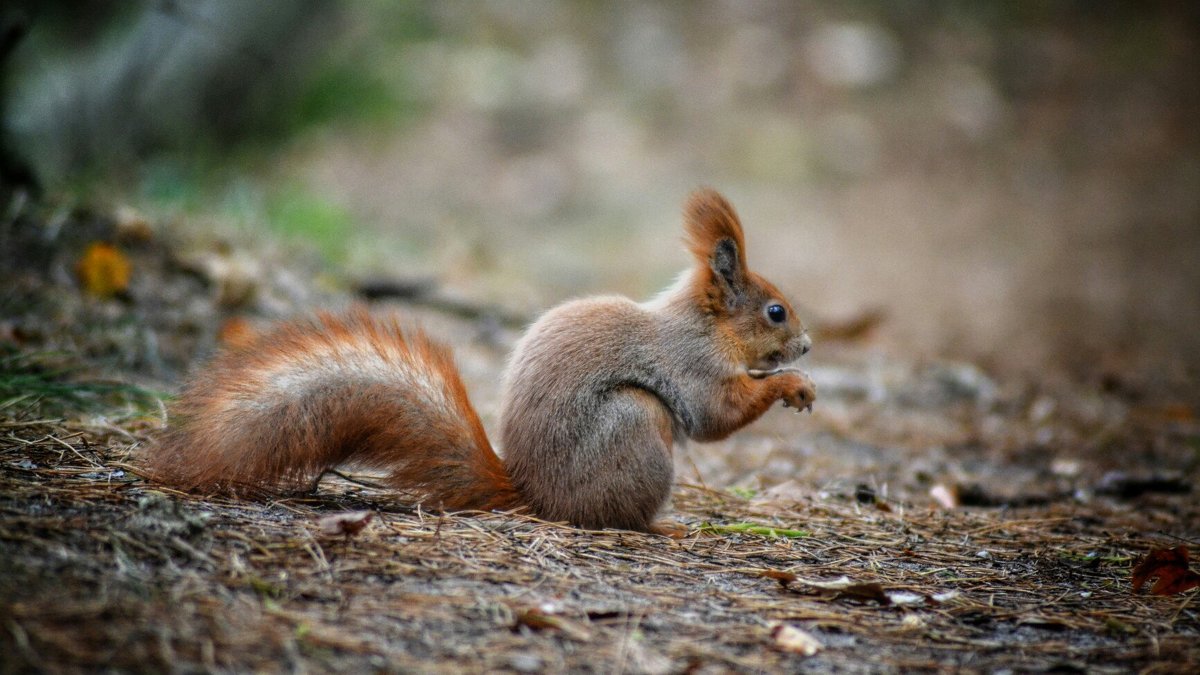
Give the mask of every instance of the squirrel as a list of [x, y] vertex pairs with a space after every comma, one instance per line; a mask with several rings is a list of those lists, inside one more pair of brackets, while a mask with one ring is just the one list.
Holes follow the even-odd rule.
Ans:
[[654, 521], [668, 500], [673, 481], [672, 447], [687, 440], [718, 441], [757, 419], [776, 402], [810, 411], [816, 392], [809, 375], [786, 365], [809, 351], [812, 342], [791, 305], [774, 285], [747, 268], [742, 225], [730, 203], [713, 189], [694, 192], [685, 205], [685, 242], [696, 263], [672, 286], [644, 304], [617, 295], [577, 299], [555, 307], [537, 319], [515, 346], [504, 377], [500, 431], [503, 460], [492, 448], [479, 417], [469, 401], [449, 349], [416, 329], [403, 329], [396, 319], [376, 318], [363, 309], [285, 323], [260, 335], [242, 338], [194, 376], [175, 403], [165, 435], [150, 447], [146, 462], [150, 478], [188, 491], [235, 493], [314, 489], [324, 471], [346, 464], [385, 472], [388, 487], [425, 496], [423, 503], [445, 510], [522, 510], [537, 517], [590, 529], [615, 528], [675, 535], [679, 527]]

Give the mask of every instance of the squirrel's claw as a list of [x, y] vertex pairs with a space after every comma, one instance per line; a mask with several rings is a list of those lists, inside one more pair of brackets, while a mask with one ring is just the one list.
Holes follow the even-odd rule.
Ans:
[[[812, 414], [813, 408], [813, 403], [809, 402], [808, 404], [796, 408], [795, 412], [798, 414], [804, 412]], [[782, 402], [783, 407], [787, 408], [791, 408], [792, 404], [788, 400], [784, 399]]]

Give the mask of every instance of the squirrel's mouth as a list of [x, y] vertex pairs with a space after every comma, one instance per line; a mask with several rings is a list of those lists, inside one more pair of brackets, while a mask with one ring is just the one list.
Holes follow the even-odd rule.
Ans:
[[769, 370], [774, 369], [785, 363], [785, 354], [781, 351], [774, 351], [762, 357], [751, 366], [755, 369], [764, 370]]
[[787, 342], [782, 348], [771, 352], [759, 358], [751, 367], [755, 369], [768, 370], [774, 369], [797, 360], [808, 351], [805, 339], [797, 338]]

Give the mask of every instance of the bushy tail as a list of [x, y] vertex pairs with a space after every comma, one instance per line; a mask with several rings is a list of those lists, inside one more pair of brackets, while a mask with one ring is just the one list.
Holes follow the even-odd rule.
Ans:
[[406, 336], [394, 319], [376, 319], [360, 308], [342, 315], [321, 314], [314, 320], [288, 323], [250, 339], [219, 355], [193, 379], [172, 410], [171, 426], [159, 443], [150, 447], [146, 464], [152, 478], [189, 491], [236, 493], [273, 492], [308, 488], [326, 470], [344, 464], [386, 471], [392, 487], [418, 493], [427, 505], [448, 510], [516, 508], [521, 502], [467, 397], [449, 350], [415, 329]]

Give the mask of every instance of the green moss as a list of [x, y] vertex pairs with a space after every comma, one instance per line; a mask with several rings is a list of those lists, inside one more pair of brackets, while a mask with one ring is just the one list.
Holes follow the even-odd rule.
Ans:
[[53, 352], [23, 352], [10, 347], [0, 347], [0, 410], [19, 408], [31, 409], [43, 414], [57, 414], [131, 405], [140, 409], [150, 409], [164, 396], [130, 384], [83, 377], [82, 367], [65, 354]]
[[700, 531], [717, 534], [747, 534], [769, 538], [801, 538], [810, 536], [810, 532], [803, 530], [785, 528], [749, 522], [723, 524], [705, 523], [700, 527]]

